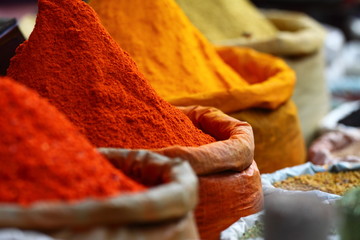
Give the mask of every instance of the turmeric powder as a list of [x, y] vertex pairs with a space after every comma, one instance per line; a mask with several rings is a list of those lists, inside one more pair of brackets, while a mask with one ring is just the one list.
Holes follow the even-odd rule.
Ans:
[[[215, 49], [192, 24], [173, 0], [155, 0], [151, 1], [135, 0], [130, 1], [122, 0], [91, 0], [90, 4], [98, 14], [104, 26], [124, 50], [128, 51], [157, 92], [161, 96], [174, 105], [191, 105], [196, 104], [216, 107], [226, 112], [232, 112], [253, 107], [259, 107], [275, 109], [289, 99], [292, 93], [295, 77], [294, 73], [286, 64], [275, 61], [270, 62], [271, 66], [264, 66], [255, 70], [261, 73], [256, 76], [256, 81], [250, 80], [233, 70], [220, 58]], [[257, 61], [257, 57], [261, 54], [254, 51], [252, 55], [246, 55], [254, 59], [246, 59], [249, 63]], [[269, 68], [277, 68], [277, 71], [268, 72]]]

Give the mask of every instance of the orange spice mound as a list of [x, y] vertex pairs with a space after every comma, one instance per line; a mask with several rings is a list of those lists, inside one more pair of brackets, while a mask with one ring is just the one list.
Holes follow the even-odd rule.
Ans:
[[103, 27], [92, 8], [80, 0], [39, 0], [39, 10], [35, 28], [28, 40], [18, 48], [7, 72], [12, 78], [37, 91], [65, 114], [96, 147], [146, 148], [144, 149], [160, 148], [173, 145], [192, 146], [197, 146], [216, 141], [215, 139], [196, 128], [188, 117], [158, 96], [138, 69], [131, 57], [120, 48]]
[[49, 104], [46, 100], [39, 97], [37, 93], [24, 87], [8, 78], [1, 78], [0, 83], [0, 193], [0, 202], [13, 203], [19, 203], [25, 205], [38, 201], [68, 201], [79, 200], [90, 197], [95, 198], [101, 198], [118, 195], [124, 192], [135, 192], [146, 188], [135, 182], [116, 169], [103, 157], [97, 151], [88, 141], [57, 109]]

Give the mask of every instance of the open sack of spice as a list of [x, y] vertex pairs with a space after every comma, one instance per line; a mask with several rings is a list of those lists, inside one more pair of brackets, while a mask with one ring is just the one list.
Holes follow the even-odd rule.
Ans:
[[[160, 96], [174, 105], [199, 105], [215, 107], [227, 113], [235, 114], [240, 111], [244, 112], [242, 116], [236, 115], [232, 116], [256, 126], [255, 139], [258, 145], [255, 149], [255, 158], [261, 172], [270, 172], [285, 167], [303, 163], [305, 159], [305, 149], [296, 109], [290, 100], [295, 82], [295, 74], [281, 59], [247, 49], [238, 50], [232, 57], [230, 53], [219, 54], [217, 50], [190, 22], [174, 0], [139, 1], [92, 0], [89, 3], [99, 15], [102, 22], [114, 39], [134, 58], [140, 69]], [[124, 27], [132, 31], [123, 31]], [[226, 61], [225, 55], [230, 55]], [[258, 118], [259, 113], [263, 119]], [[246, 114], [246, 119], [241, 118]]]
[[264, 210], [260, 212], [240, 219], [226, 230], [221, 233], [220, 240], [252, 240], [275, 239], [288, 239], [301, 240], [305, 239], [312, 240], [339, 240], [338, 230], [336, 224], [337, 220], [335, 214], [335, 203], [329, 204], [326, 200], [315, 195], [305, 195], [301, 193], [285, 193], [278, 195], [274, 195], [266, 200]]
[[[178, 159], [172, 159], [147, 151], [115, 150], [104, 150], [102, 156], [68, 120], [64, 115], [33, 91], [7, 78], [0, 80], [0, 119], [0, 130], [2, 136], [0, 140], [0, 182], [0, 228], [10, 228], [29, 229], [62, 239], [174, 239], [196, 239], [198, 235], [192, 212], [197, 202], [197, 179], [188, 163]], [[146, 228], [141, 226], [147, 224]]]
[[[207, 108], [193, 107], [179, 110], [161, 98], [150, 85], [129, 55], [121, 49], [102, 26], [94, 11], [85, 3], [79, 0], [39, 0], [39, 10], [35, 28], [28, 40], [17, 49], [17, 53], [13, 59], [7, 73], [17, 81], [35, 90], [66, 115], [71, 122], [85, 135], [94, 146], [105, 148], [147, 149], [167, 155], [188, 160], [200, 179], [200, 202], [196, 211], [196, 218], [201, 234], [216, 239], [220, 232], [240, 217], [259, 211], [262, 206], [262, 193], [259, 171], [253, 159], [254, 142], [250, 125], [232, 118], [217, 110]], [[149, 165], [147, 175], [152, 176], [152, 169]]]
[[[287, 200], [287, 204], [291, 205], [288, 200], [293, 196], [297, 198], [302, 197], [307, 198], [315, 197], [325, 204], [335, 206], [342, 196], [352, 190], [360, 186], [360, 164], [337, 163], [327, 167], [314, 165], [311, 162], [304, 164], [289, 168], [282, 169], [271, 174], [261, 174], [265, 204], [269, 199], [284, 196]], [[255, 214], [241, 218], [228, 228], [221, 233], [221, 239], [227, 240], [240, 239], [251, 239], [262, 240], [264, 236], [264, 220], [263, 222], [264, 210]], [[338, 239], [338, 231], [332, 226], [327, 234], [329, 239], [333, 240]], [[318, 226], [318, 224], [329, 220], [324, 217], [312, 225]], [[301, 217], [301, 213], [294, 213], [293, 218], [297, 217]], [[285, 203], [283, 203], [281, 208], [285, 209]], [[307, 222], [312, 222], [309, 218]], [[299, 224], [295, 224], [299, 229]], [[302, 204], [299, 201], [298, 205]], [[273, 222], [277, 220], [273, 219]], [[335, 224], [333, 221], [331, 224]]]
[[233, 118], [214, 108], [195, 106], [178, 108], [192, 120], [195, 125], [213, 136], [220, 141], [197, 147], [171, 146], [160, 149], [152, 149], [156, 152], [171, 157], [179, 157], [190, 162], [199, 179], [199, 203], [196, 208], [195, 212], [197, 224], [200, 234], [203, 239], [218, 239], [220, 232], [228, 227], [241, 216], [246, 216], [257, 212], [261, 210], [263, 205], [263, 200], [259, 170], [253, 158], [254, 142], [251, 127], [246, 123]]
[[299, 110], [299, 116], [301, 123], [301, 130], [308, 145], [318, 130], [318, 121], [327, 113], [329, 106], [329, 98], [324, 75], [324, 67], [325, 63], [322, 49], [324, 44], [325, 32], [321, 25], [315, 20], [303, 13], [278, 10], [273, 10], [261, 11], [253, 4], [248, 0], [207, 0], [206, 2], [199, 0], [177, 0], [177, 1], [191, 21], [212, 43], [218, 46], [227, 46], [231, 48], [242, 47], [246, 47], [254, 49], [258, 51], [275, 55], [281, 57], [296, 73], [297, 80], [292, 98], [296, 104]]

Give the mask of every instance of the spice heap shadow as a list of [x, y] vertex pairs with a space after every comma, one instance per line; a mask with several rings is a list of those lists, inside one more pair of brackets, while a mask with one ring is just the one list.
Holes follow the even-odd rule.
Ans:
[[132, 192], [142, 190], [146, 188], [135, 182], [113, 167], [106, 159], [102, 157], [88, 141], [73, 125], [69, 120], [45, 99], [41, 98], [37, 93], [17, 83], [9, 78], [1, 78], [0, 83], [0, 177], [0, 202], [13, 203], [19, 203], [25, 205], [38, 201], [57, 201], [64, 200], [69, 201], [78, 200], [90, 197], [100, 198], [118, 195], [122, 192]]
[[[39, 0], [39, 10], [34, 30], [27, 41], [19, 46], [7, 72], [14, 79], [38, 91], [40, 95], [46, 98], [66, 115], [95, 146], [102, 147], [143, 148], [147, 149], [164, 147], [173, 145], [192, 146], [199, 146], [216, 140], [196, 128], [187, 116], [159, 97], [151, 87], [128, 54], [121, 49], [102, 26], [95, 12], [84, 2], [80, 0]], [[119, 30], [132, 31], [128, 28]]]

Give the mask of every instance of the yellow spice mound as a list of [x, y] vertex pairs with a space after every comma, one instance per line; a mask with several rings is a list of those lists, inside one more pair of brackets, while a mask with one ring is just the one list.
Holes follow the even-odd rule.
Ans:
[[[90, 4], [98, 14], [104, 26], [123, 49], [130, 53], [140, 69], [151, 83], [160, 96], [175, 105], [192, 105], [196, 104], [216, 107], [226, 112], [231, 112], [252, 107], [276, 108], [290, 98], [292, 92], [295, 79], [294, 73], [281, 59], [274, 58], [264, 66], [260, 59], [263, 54], [248, 50], [237, 50], [236, 57], [248, 63], [242, 66], [242, 71], [235, 71], [226, 64], [218, 54], [216, 50], [191, 23], [174, 0], [155, 0], [151, 1], [135, 0], [130, 1], [122, 0], [91, 0]], [[246, 78], [247, 72], [253, 72], [255, 68], [257, 80]]]

